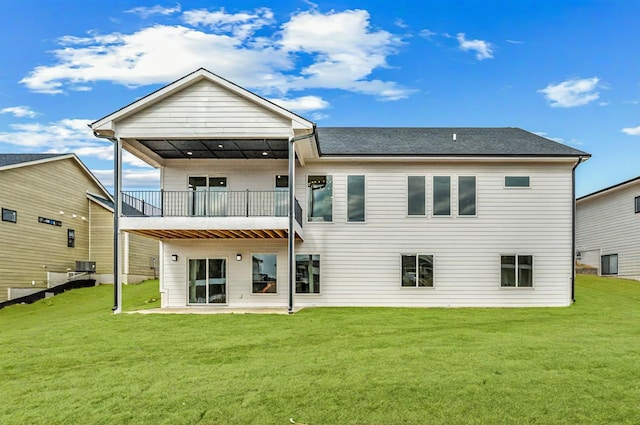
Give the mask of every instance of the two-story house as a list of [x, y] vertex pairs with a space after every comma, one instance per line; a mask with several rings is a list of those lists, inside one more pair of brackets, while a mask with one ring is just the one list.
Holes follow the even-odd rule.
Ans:
[[517, 128], [317, 128], [314, 123], [202, 68], [91, 124], [96, 136], [114, 141], [116, 175], [121, 174], [119, 157], [123, 148], [161, 171], [161, 191], [121, 191], [118, 230], [153, 238], [161, 241], [160, 284], [162, 307], [286, 307], [290, 309], [313, 306], [567, 306], [572, 302], [573, 278], [574, 169], [590, 155]]
[[576, 242], [577, 262], [597, 268], [600, 275], [621, 277], [640, 280], [640, 202], [640, 177], [631, 179], [578, 198], [576, 202], [577, 218]]

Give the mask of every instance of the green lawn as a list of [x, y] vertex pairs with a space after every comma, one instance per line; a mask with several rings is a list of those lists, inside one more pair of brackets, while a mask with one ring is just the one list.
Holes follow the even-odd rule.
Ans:
[[[481, 309], [320, 308], [304, 310], [294, 315], [111, 315], [112, 286], [77, 289], [31, 305], [19, 305], [0, 310], [0, 424], [289, 424], [289, 417], [308, 425], [333, 424], [640, 424], [640, 282], [580, 276], [576, 287], [577, 303], [567, 308]], [[126, 309], [158, 307], [157, 281], [123, 288]]]

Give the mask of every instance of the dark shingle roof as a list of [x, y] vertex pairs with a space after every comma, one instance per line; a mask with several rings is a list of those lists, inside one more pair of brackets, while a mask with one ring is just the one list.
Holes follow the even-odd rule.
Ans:
[[67, 154], [0, 154], [0, 167], [25, 163], [46, 159], [62, 156], [69, 155]]
[[[317, 131], [321, 156], [328, 156], [445, 156], [591, 156], [589, 154], [518, 128], [421, 128], [335, 127], [319, 127]], [[457, 140], [452, 140], [455, 133]]]

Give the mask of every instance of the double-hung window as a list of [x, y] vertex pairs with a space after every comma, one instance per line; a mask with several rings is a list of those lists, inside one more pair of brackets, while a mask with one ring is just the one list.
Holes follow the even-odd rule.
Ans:
[[365, 222], [365, 175], [349, 175], [347, 178], [347, 222]]
[[307, 218], [309, 222], [331, 222], [333, 210], [332, 199], [333, 201], [332, 179], [332, 175], [309, 175], [307, 178]]
[[402, 267], [401, 274], [401, 287], [434, 287], [434, 278], [433, 255], [403, 254], [401, 258]]
[[533, 255], [501, 255], [501, 287], [533, 287]]
[[451, 176], [433, 176], [433, 216], [451, 216]]

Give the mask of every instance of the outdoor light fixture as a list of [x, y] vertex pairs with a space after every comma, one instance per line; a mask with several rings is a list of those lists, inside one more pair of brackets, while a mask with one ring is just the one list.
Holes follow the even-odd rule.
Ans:
[[236, 260], [239, 261], [243, 260], [242, 259], [242, 256], [239, 252], [236, 256]]
[[178, 255], [174, 254], [172, 255], [171, 256], [171, 260], [175, 262], [176, 261], [178, 261]]

